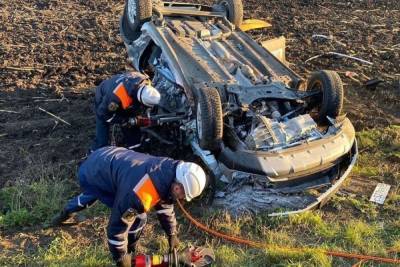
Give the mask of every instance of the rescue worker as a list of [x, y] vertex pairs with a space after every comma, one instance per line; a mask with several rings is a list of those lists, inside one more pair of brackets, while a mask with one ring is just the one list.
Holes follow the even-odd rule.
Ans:
[[112, 209], [107, 231], [109, 249], [112, 254], [117, 266], [131, 266], [131, 253], [135, 254], [135, 247], [147, 220], [147, 212], [154, 207], [161, 225], [168, 237], [170, 251], [178, 246], [179, 242], [177, 237], [176, 220], [173, 205], [173, 199], [185, 199], [189, 201], [201, 194], [206, 184], [206, 176], [202, 168], [197, 164], [143, 154], [119, 147], [107, 146], [94, 151], [82, 164], [79, 169], [78, 176], [82, 193], [69, 201], [63, 210], [53, 220], [52, 225], [57, 226], [71, 218], [73, 214], [88, 207], [98, 200]]
[[122, 129], [125, 144], [129, 147], [140, 143], [141, 135], [139, 127], [133, 126], [129, 127], [127, 123], [130, 117], [137, 113], [142, 109], [146, 107], [151, 107], [159, 104], [160, 100], [160, 94], [156, 88], [152, 87], [148, 77], [138, 72], [131, 72], [129, 73], [114, 75], [109, 79], [104, 81], [96, 88], [95, 99], [96, 127], [96, 136], [90, 152], [110, 144], [109, 137], [110, 124], [119, 123], [125, 125]]

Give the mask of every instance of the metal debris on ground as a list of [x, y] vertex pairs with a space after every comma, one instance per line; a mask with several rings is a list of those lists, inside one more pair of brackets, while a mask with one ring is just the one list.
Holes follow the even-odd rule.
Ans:
[[384, 204], [384, 202], [390, 190], [390, 185], [382, 183], [378, 183], [370, 199], [371, 202], [374, 202], [378, 204]]
[[365, 64], [372, 65], [374, 64], [371, 62], [357, 57], [351, 56], [344, 54], [336, 52], [328, 52], [326, 53], [314, 56], [306, 60], [305, 63], [309, 62], [315, 59], [326, 56], [336, 56], [341, 58], [345, 58], [352, 59], [356, 61], [358, 61]]
[[66, 124], [70, 126], [72, 126], [71, 124], [58, 116], [52, 113], [47, 111], [44, 109], [40, 107], [38, 107], [39, 110], [44, 112], [49, 115]]
[[258, 29], [266, 28], [270, 28], [272, 25], [269, 23], [265, 21], [257, 19], [247, 19], [246, 21], [245, 19], [240, 27], [241, 30], [246, 32], [247, 31]]
[[362, 84], [360, 80], [356, 78], [356, 77], [360, 76], [356, 73], [351, 71], [346, 71], [345, 74], [345, 76], [357, 83], [360, 84]]
[[10, 113], [19, 114], [20, 114], [20, 112], [9, 110], [0, 110], [0, 112]]
[[333, 40], [333, 36], [332, 35], [326, 36], [328, 35], [317, 34], [313, 34], [312, 37], [312, 39], [317, 39], [318, 41], [318, 39]]
[[338, 44], [345, 47], [347, 46], [346, 44], [335, 39], [333, 35], [314, 34], [313, 34], [311, 38], [316, 41], [329, 41], [329, 42], [333, 41]]
[[377, 86], [383, 82], [384, 82], [383, 80], [376, 78], [368, 80], [364, 83], [364, 84], [367, 89], [370, 90], [376, 90]]

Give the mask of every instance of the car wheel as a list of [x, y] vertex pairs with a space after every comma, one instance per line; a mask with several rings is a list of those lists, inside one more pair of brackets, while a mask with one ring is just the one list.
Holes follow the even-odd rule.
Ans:
[[327, 117], [335, 118], [341, 114], [343, 106], [343, 102], [344, 94], [343, 84], [339, 75], [334, 71], [323, 70], [312, 73], [307, 82], [307, 91], [318, 91], [319, 93], [315, 96], [313, 96], [309, 103], [309, 108], [310, 114], [318, 123], [325, 124], [329, 123]]
[[239, 28], [242, 24], [243, 20], [243, 5], [242, 0], [220, 0], [217, 5], [222, 7], [222, 10], [224, 10], [229, 21], [237, 27]]
[[207, 88], [200, 90], [198, 98], [196, 115], [196, 119], [197, 135], [200, 147], [206, 150], [215, 151], [219, 149], [222, 140], [223, 132], [223, 126], [222, 109], [221, 100], [220, 96], [218, 92], [215, 88]]
[[137, 39], [140, 35], [140, 28], [144, 22], [149, 21], [152, 15], [152, 0], [126, 0], [124, 9], [123, 14], [120, 20], [120, 32], [123, 39], [125, 43], [129, 44]]

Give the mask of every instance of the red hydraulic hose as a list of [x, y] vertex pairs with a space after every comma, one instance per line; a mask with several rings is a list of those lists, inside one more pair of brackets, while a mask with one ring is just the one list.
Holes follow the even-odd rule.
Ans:
[[[257, 248], [264, 249], [268, 249], [269, 247], [268, 245], [258, 242], [241, 238], [242, 237], [231, 236], [211, 229], [199, 222], [190, 215], [188, 211], [184, 208], [181, 202], [177, 200], [178, 205], [181, 210], [187, 219], [194, 225], [205, 232], [214, 236], [239, 244], [246, 245]], [[345, 258], [350, 259], [356, 259], [366, 261], [373, 261], [385, 263], [396, 264], [400, 264], [400, 260], [391, 258], [381, 257], [376, 256], [368, 255], [357, 254], [339, 251], [323, 250], [323, 253], [330, 256]], [[284, 249], [289, 250], [295, 252], [304, 252], [308, 249], [304, 248], [296, 248], [284, 247]]]

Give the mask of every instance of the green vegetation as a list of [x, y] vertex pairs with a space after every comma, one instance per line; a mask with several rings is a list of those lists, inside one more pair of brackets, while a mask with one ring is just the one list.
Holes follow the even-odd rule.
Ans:
[[353, 246], [359, 248], [363, 248], [371, 242], [373, 237], [375, 237], [377, 230], [375, 227], [368, 225], [365, 223], [360, 221], [356, 221], [351, 224], [346, 225], [345, 230], [343, 234], [344, 239], [348, 244], [351, 248]]
[[35, 259], [39, 264], [43, 264], [45, 266], [93, 266], [110, 266], [111, 263], [107, 249], [103, 246], [95, 245], [90, 245], [83, 247], [81, 243], [72, 236], [66, 233], [62, 233], [61, 236], [56, 237], [51, 243], [47, 249], [40, 249], [38, 255]]
[[303, 252], [298, 252], [283, 248], [276, 247], [272, 247], [265, 251], [250, 249], [242, 249], [231, 246], [223, 245], [216, 248], [215, 251], [217, 259], [217, 266], [246, 266], [250, 267], [255, 266], [322, 266], [320, 267], [331, 266], [331, 260], [319, 250], [308, 249]]
[[359, 139], [359, 144], [361, 149], [366, 148], [379, 150], [383, 148], [383, 152], [394, 151], [400, 151], [400, 126], [393, 126], [387, 127], [383, 129], [379, 129], [365, 130], [357, 133], [358, 141]]
[[47, 247], [39, 247], [37, 253], [30, 255], [25, 253], [6, 255], [0, 253], [0, 266], [15, 266], [19, 265], [30, 266], [50, 266], [54, 267], [73, 266], [95, 267], [100, 266], [110, 266], [112, 262], [106, 247], [101, 244], [91, 244], [87, 243], [82, 244], [81, 241], [75, 238], [69, 234], [61, 231], [61, 233], [54, 238]]
[[[395, 256], [394, 251], [400, 251], [400, 197], [399, 190], [400, 182], [399, 167], [393, 155], [399, 152], [399, 128], [389, 127], [384, 129], [363, 131], [358, 134], [361, 154], [358, 164], [353, 173], [353, 178], [362, 177], [378, 182], [392, 183], [392, 189], [384, 205], [380, 206], [369, 202], [368, 194], [356, 195], [336, 195], [328, 204], [327, 210], [314, 211], [283, 218], [269, 218], [261, 214], [257, 217], [245, 216], [235, 218], [226, 213], [200, 207], [195, 203], [190, 205], [192, 212], [203, 222], [213, 229], [266, 243], [267, 248], [265, 251], [232, 244], [206, 235], [189, 225], [185, 219], [179, 217], [179, 229], [182, 246], [190, 244], [213, 246], [217, 256], [217, 266], [351, 266], [354, 262], [328, 257], [323, 252], [324, 248], [385, 256]], [[81, 214], [89, 221], [77, 226], [54, 229], [44, 229], [52, 216], [64, 205], [67, 199], [79, 191], [72, 171], [61, 166], [40, 165], [15, 180], [21, 181], [10, 186], [0, 189], [0, 230], [5, 232], [0, 234], [0, 266], [109, 266], [111, 262], [105, 239], [105, 231], [109, 210], [103, 205], [97, 204]], [[138, 247], [138, 252], [149, 253], [162, 253], [167, 251], [167, 242], [155, 218], [151, 216], [150, 222]], [[7, 246], [7, 242], [14, 244], [32, 244], [16, 248]], [[30, 235], [21, 237], [15, 233], [28, 231]], [[293, 247], [305, 248], [301, 250], [292, 250]], [[373, 262], [364, 266], [377, 266]]]
[[5, 211], [5, 215], [0, 213], [0, 226], [8, 227], [29, 226], [48, 221], [60, 208], [65, 202], [67, 196], [71, 196], [71, 192], [74, 187], [77, 187], [67, 177], [61, 178], [57, 176], [59, 170], [53, 169], [55, 167], [47, 166], [42, 166], [41, 172], [35, 174], [39, 177], [29, 184], [21, 182], [13, 186], [4, 188], [0, 190], [0, 208]]
[[338, 230], [338, 226], [336, 224], [332, 224], [328, 225], [322, 218], [319, 214], [318, 212], [306, 212], [301, 214], [290, 216], [289, 219], [290, 223], [295, 226], [304, 227], [309, 228], [312, 232], [313, 235], [320, 236], [329, 239], [334, 238], [337, 234]]
[[388, 198], [389, 202], [398, 202], [399, 189], [400, 185], [400, 126], [392, 126], [381, 129], [364, 130], [356, 134], [359, 142], [359, 148], [361, 152], [359, 158], [357, 165], [353, 170], [353, 175], [360, 176], [368, 179], [372, 179], [377, 182], [384, 182], [392, 185], [391, 193]]
[[29, 212], [24, 208], [20, 209], [18, 209], [8, 212], [4, 215], [0, 215], [0, 225], [7, 227], [20, 226], [29, 225], [31, 222], [31, 217]]

